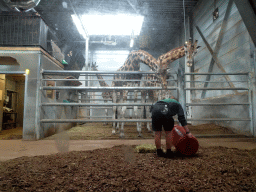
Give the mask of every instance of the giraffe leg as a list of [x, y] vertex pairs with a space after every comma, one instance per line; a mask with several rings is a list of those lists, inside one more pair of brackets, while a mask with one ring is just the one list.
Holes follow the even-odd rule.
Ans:
[[[121, 122], [120, 135], [121, 138], [125, 137], [124, 136], [124, 122]], [[123, 120], [125, 117], [126, 108], [128, 107], [124, 106], [123, 106], [121, 111], [121, 115], [120, 115]]]
[[[117, 116], [117, 106], [113, 106], [113, 114], [112, 119], [115, 120]], [[116, 91], [113, 91], [113, 103], [117, 103], [117, 98]], [[112, 134], [116, 134], [116, 122], [113, 122], [112, 133]]]
[[[146, 106], [146, 118], [149, 119], [151, 115], [150, 110], [150, 106]], [[147, 122], [147, 128], [148, 132], [150, 132], [151, 134], [152, 130], [150, 126], [151, 123], [149, 122]]]
[[[121, 115], [121, 108], [122, 107], [118, 106], [116, 108], [116, 119], [120, 119]], [[123, 101], [122, 102], [123, 98], [122, 96], [123, 94], [121, 90], [119, 97], [120, 97], [117, 102], [118, 103], [122, 103]], [[120, 131], [119, 127], [120, 129], [120, 122], [118, 122], [117, 121], [116, 126], [115, 128], [118, 133]]]
[[[105, 115], [106, 119], [108, 115], [108, 110], [109, 109], [105, 108]], [[107, 122], [105, 122], [104, 121], [103, 126], [106, 126], [107, 124]], [[107, 103], [107, 101], [104, 101], [104, 103]]]
[[[138, 106], [134, 106], [134, 110], [135, 118], [138, 119], [142, 119], [140, 118], [141, 114], [140, 112], [139, 114], [139, 111]], [[137, 122], [137, 127], [138, 137], [142, 137], [141, 126], [142, 123], [141, 122]], [[138, 97], [138, 92], [136, 89], [134, 92], [134, 103], [137, 103]], [[135, 84], [135, 86], [140, 86], [137, 84]], [[142, 109], [142, 106], [141, 107]]]
[[[120, 95], [121, 97], [121, 102], [124, 103], [127, 101], [128, 91], [129, 90], [124, 90], [122, 95]], [[127, 107], [125, 106], [120, 107], [121, 110], [120, 111], [120, 117], [123, 121], [125, 118], [125, 114]], [[120, 135], [121, 138], [125, 137], [124, 136], [124, 122], [121, 122]]]
[[[141, 128], [141, 122], [137, 122], [137, 127], [138, 137], [142, 137]], [[135, 118], [138, 119], [139, 119], [139, 113], [138, 115], [139, 111], [138, 106], [134, 106], [134, 110]]]
[[[141, 103], [144, 104], [146, 103], [146, 91], [141, 91]], [[140, 119], [144, 119], [144, 106], [141, 106], [140, 113]], [[144, 122], [143, 125], [144, 127]]]

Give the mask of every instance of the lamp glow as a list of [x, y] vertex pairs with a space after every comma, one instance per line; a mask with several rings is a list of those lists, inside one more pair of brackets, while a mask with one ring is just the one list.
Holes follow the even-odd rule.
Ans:
[[[130, 35], [134, 32], [135, 36], [139, 35], [141, 30], [144, 18], [143, 16], [133, 15], [120, 14], [116, 15], [85, 15], [81, 16], [82, 23], [85, 27], [89, 35]], [[78, 30], [82, 31], [82, 26], [78, 18], [74, 15], [72, 15], [72, 17], [78, 29]], [[83, 34], [82, 32], [79, 33]]]
[[26, 69], [25, 72], [28, 76], [30, 72], [30, 70], [28, 69]]

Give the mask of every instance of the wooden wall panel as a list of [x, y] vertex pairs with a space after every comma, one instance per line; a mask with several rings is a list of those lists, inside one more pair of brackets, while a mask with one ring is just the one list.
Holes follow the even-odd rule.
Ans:
[[[247, 72], [251, 71], [250, 62], [250, 45], [251, 39], [249, 34], [242, 19], [234, 2], [233, 1], [231, 8], [225, 28], [223, 37], [221, 43], [220, 49], [217, 56], [219, 63], [222, 65], [226, 72]], [[195, 8], [193, 13], [194, 25], [193, 27], [194, 39], [198, 39], [198, 43], [201, 47], [197, 54], [195, 58], [195, 64], [194, 66], [195, 72], [205, 73], [208, 72], [209, 67], [212, 56], [206, 46], [198, 32], [195, 26], [198, 26], [201, 31], [213, 50], [215, 49], [216, 43], [228, 4], [230, 0], [219, 0], [216, 5], [219, 9], [219, 18], [213, 22], [212, 14], [214, 7], [213, 1], [200, 1]], [[233, 91], [206, 91], [206, 97], [214, 97], [233, 93]], [[219, 83], [213, 84], [208, 84], [208, 87], [229, 87], [228, 83]], [[228, 76], [232, 81], [236, 81], [245, 80], [245, 77], [241, 76]], [[225, 81], [225, 78], [222, 76], [212, 76], [210, 80], [219, 81]], [[213, 69], [212, 73], [222, 73], [222, 72], [215, 63]], [[195, 76], [195, 80], [201, 81], [205, 80], [206, 76]], [[233, 83], [237, 87], [242, 87], [246, 86], [246, 83]], [[196, 99], [201, 99], [201, 91], [195, 91], [196, 95]], [[205, 83], [196, 83], [195, 87], [203, 87]]]

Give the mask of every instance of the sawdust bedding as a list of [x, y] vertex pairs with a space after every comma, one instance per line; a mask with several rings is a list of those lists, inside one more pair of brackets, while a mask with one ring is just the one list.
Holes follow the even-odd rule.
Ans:
[[46, 156], [26, 157], [22, 157], [0, 163], [0, 191], [82, 191], [184, 191], [247, 191], [255, 191], [256, 187], [256, 150], [241, 150], [233, 148], [215, 147], [204, 148], [200, 147], [196, 155], [190, 157], [186, 157], [176, 154], [176, 157], [172, 159], [159, 158], [153, 153], [139, 153], [135, 152], [135, 146], [128, 146], [122, 145], [104, 149], [100, 149], [89, 151], [80, 151], [54, 154]]

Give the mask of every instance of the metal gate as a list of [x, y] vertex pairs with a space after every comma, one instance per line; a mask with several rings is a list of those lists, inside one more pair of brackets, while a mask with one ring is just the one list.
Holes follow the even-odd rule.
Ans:
[[[161, 90], [161, 87], [95, 87], [85, 86], [81, 87], [73, 86], [43, 86], [42, 82], [47, 81], [74, 81], [74, 79], [70, 80], [64, 79], [44, 79], [45, 75], [58, 76], [74, 75], [77, 74], [81, 75], [90, 76], [98, 74], [103, 75], [126, 74], [140, 74], [144, 75], [149, 74], [154, 74], [154, 72], [123, 72], [125, 71], [120, 72], [114, 71], [116, 72], [96, 71], [68, 71], [42, 70], [41, 73], [40, 91], [49, 90], [76, 90], [82, 92], [88, 93], [93, 92], [114, 91], [121, 90], [127, 90], [131, 91], [138, 90], [138, 91], [143, 90]], [[56, 106], [67, 106], [90, 107], [99, 107], [106, 108], [104, 107], [123, 106], [142, 106], [140, 107], [146, 106], [150, 106], [153, 104], [151, 103], [98, 103], [100, 104], [90, 102], [90, 99], [88, 99], [88, 102], [70, 103], [59, 102], [57, 103], [52, 103], [42, 102], [41, 97], [39, 93], [37, 102], [39, 106], [41, 106], [40, 110], [41, 112], [43, 107]], [[109, 117], [104, 117], [106, 118], [102, 120], [92, 118], [80, 119], [40, 119], [40, 124], [43, 123], [75, 123], [98, 122], [151, 122], [151, 119], [106, 119]], [[168, 90], [174, 90], [178, 92], [178, 86], [168, 87]], [[85, 81], [90, 81], [88, 77]], [[174, 78], [172, 81], [177, 82]], [[178, 74], [173, 73], [174, 76]], [[76, 81], [81, 81], [80, 79]], [[41, 117], [41, 115], [38, 116]], [[126, 80], [129, 81], [131, 80]]]
[[220, 80], [219, 82], [209, 81], [184, 81], [184, 89], [186, 93], [186, 94], [190, 94], [189, 92], [198, 90], [203, 91], [207, 91], [212, 90], [210, 91], [219, 90], [230, 90], [243, 91], [247, 91], [248, 93], [248, 102], [244, 103], [191, 103], [191, 101], [187, 100], [186, 99], [185, 105], [188, 113], [191, 113], [190, 108], [193, 106], [201, 106], [203, 107], [208, 106], [206, 107], [224, 106], [233, 105], [248, 106], [249, 113], [249, 117], [247, 118], [200, 118], [196, 119], [192, 117], [187, 119], [189, 121], [209, 121], [207, 122], [214, 121], [250, 121], [250, 130], [253, 135], [254, 135], [253, 130], [252, 107], [252, 101], [251, 78], [249, 73], [185, 73], [184, 76], [189, 75], [205, 76], [214, 75], [223, 76], [228, 75], [237, 76], [235, 77], [241, 76], [245, 76], [247, 80], [243, 81], [229, 81], [232, 82], [240, 82], [246, 83], [246, 87], [195, 87], [197, 86], [190, 87], [190, 83], [196, 83], [200, 82], [207, 83], [220, 83]]

